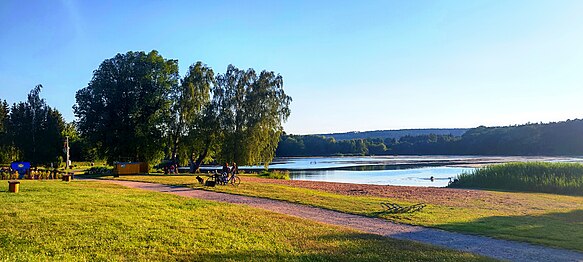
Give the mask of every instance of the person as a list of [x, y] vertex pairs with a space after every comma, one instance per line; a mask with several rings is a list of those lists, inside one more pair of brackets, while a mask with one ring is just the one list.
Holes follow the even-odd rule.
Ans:
[[237, 173], [238, 175], [238, 167], [236, 163], [234, 161], [231, 169], [231, 177], [234, 177]]
[[221, 173], [226, 174], [230, 173], [230, 169], [227, 161], [223, 166], [222, 169]]
[[228, 164], [228, 162], [227, 162], [223, 165], [221, 173], [221, 181], [222, 183], [226, 183], [228, 176], [230, 172], [230, 168]]
[[432, 175], [430, 178], [431, 183], [432, 182], [434, 182], [434, 177]]

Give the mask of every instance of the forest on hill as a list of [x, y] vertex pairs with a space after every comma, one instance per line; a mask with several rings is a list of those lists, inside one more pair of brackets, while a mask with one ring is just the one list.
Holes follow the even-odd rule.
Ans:
[[447, 135], [460, 136], [464, 134], [468, 129], [464, 128], [434, 128], [432, 129], [410, 129], [388, 130], [383, 130], [367, 131], [359, 132], [357, 131], [341, 133], [319, 134], [317, 135], [333, 138], [336, 140], [369, 139], [372, 138], [387, 138], [398, 139], [405, 136], [418, 136], [434, 134], [437, 135]]
[[462, 135], [441, 134], [407, 135], [399, 138], [381, 137], [360, 139], [338, 140], [333, 137], [318, 135], [282, 135], [276, 153], [279, 157], [302, 156], [364, 155], [583, 155], [583, 118], [565, 121], [548, 123], [531, 123], [520, 125], [497, 127], [488, 127], [482, 126], [468, 130]]

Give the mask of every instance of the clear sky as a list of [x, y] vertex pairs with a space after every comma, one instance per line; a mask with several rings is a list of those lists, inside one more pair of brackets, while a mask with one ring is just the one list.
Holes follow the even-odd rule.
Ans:
[[124, 52], [157, 50], [167, 59], [178, 59], [182, 75], [190, 64], [201, 60], [218, 72], [224, 72], [228, 63], [243, 68], [267, 69], [280, 73], [284, 78], [286, 92], [293, 97], [291, 117], [284, 126], [287, 133], [299, 134], [408, 128], [469, 127], [556, 121], [583, 117], [583, 1], [536, 0], [486, 1], [473, 0], [443, 1], [368, 1], [117, 1], [18, 1], [2, 0], [0, 5], [0, 98], [12, 103], [26, 99], [26, 94], [38, 83], [44, 86], [42, 94], [50, 105], [60, 110], [68, 121], [75, 120], [72, 110], [75, 92], [88, 84], [93, 72], [103, 60]]

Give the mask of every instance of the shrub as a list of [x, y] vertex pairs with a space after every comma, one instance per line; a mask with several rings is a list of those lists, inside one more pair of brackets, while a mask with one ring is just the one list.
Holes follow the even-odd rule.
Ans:
[[289, 172], [290, 171], [280, 171], [276, 170], [270, 171], [263, 170], [259, 175], [260, 177], [274, 179], [281, 179], [288, 180], [290, 179]]
[[113, 170], [111, 168], [103, 167], [93, 167], [84, 172], [87, 175], [111, 175]]

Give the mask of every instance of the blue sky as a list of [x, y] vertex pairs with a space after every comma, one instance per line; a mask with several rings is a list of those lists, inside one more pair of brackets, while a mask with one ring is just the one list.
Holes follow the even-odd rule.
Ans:
[[293, 97], [291, 117], [284, 126], [288, 133], [298, 134], [407, 128], [470, 127], [556, 121], [583, 117], [583, 8], [583, 1], [461, 1], [133, 1], [5, 1], [0, 1], [0, 98], [12, 103], [26, 99], [26, 94], [37, 84], [44, 84], [43, 95], [50, 105], [60, 110], [68, 121], [74, 120], [73, 109], [75, 91], [86, 86], [95, 70], [103, 60], [128, 51], [157, 50], [166, 58], [179, 60], [181, 74], [192, 63], [203, 61], [217, 72], [224, 72], [229, 63], [241, 68], [267, 69], [280, 73], [284, 78], [286, 92]]

